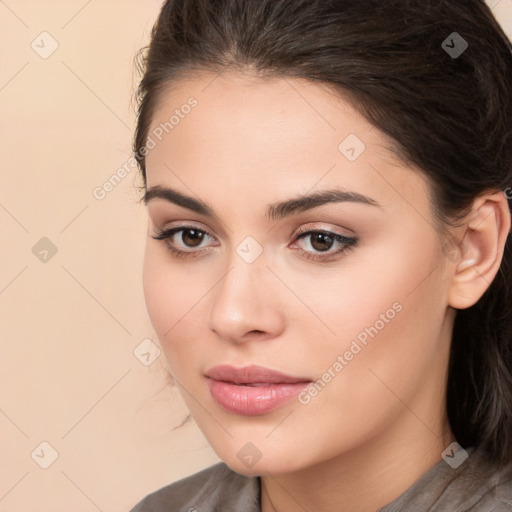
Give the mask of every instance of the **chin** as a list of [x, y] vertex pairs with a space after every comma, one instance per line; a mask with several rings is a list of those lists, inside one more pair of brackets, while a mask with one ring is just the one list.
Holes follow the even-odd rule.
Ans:
[[291, 472], [289, 467], [285, 469], [281, 464], [276, 465], [265, 462], [262, 460], [250, 467], [241, 462], [237, 459], [234, 460], [224, 461], [231, 469], [237, 473], [250, 477], [253, 476], [264, 476], [268, 474], [275, 475]]
[[222, 461], [234, 471], [245, 476], [260, 476], [269, 474], [276, 475], [285, 474], [299, 470], [296, 459], [289, 460], [276, 452], [266, 457], [262, 455], [260, 459], [254, 450], [253, 460], [250, 457], [251, 449], [246, 449], [243, 453], [241, 449], [238, 453], [231, 454], [221, 453], [218, 454]]

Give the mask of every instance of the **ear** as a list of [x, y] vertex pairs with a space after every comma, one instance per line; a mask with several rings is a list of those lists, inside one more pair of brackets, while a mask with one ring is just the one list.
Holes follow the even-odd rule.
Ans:
[[448, 292], [448, 304], [457, 309], [465, 309], [475, 304], [485, 292], [497, 274], [502, 260], [505, 243], [509, 234], [511, 225], [511, 216], [506, 195], [501, 191], [487, 193], [476, 198], [470, 212], [466, 218], [460, 246], [462, 250], [460, 259], [456, 264]]

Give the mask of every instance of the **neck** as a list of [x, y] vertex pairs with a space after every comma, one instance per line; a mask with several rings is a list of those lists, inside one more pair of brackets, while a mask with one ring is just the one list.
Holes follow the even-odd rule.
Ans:
[[414, 415], [410, 411], [406, 411], [392, 429], [332, 459], [327, 460], [291, 474], [267, 475], [261, 477], [261, 496], [262, 512], [302, 512], [306, 511], [325, 512], [340, 511], [375, 512], [398, 497], [425, 473], [442, 459], [441, 452], [454, 440], [445, 415], [439, 425], [431, 430]]

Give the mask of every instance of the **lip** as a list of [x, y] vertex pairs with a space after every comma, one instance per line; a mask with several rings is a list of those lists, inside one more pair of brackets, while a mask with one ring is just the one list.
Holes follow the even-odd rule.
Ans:
[[220, 365], [212, 368], [204, 374], [207, 378], [211, 395], [218, 405], [230, 412], [241, 415], [251, 416], [264, 414], [272, 411], [293, 399], [313, 381], [309, 379], [291, 376], [268, 368], [253, 365], [239, 368], [227, 365]]

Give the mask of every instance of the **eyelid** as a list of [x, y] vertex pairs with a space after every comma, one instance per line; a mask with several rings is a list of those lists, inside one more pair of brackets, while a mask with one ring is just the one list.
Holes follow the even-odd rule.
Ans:
[[[194, 229], [203, 233], [207, 236], [215, 240], [217, 238], [209, 231], [201, 227], [191, 224], [180, 224], [158, 229], [159, 228], [155, 228], [156, 234], [151, 237], [158, 239], [163, 239], [170, 238], [180, 232]], [[191, 250], [190, 252], [199, 252]]]
[[292, 233], [292, 238], [297, 238], [299, 235], [313, 231], [315, 232], [320, 231], [332, 233], [348, 238], [355, 238], [355, 233], [351, 230], [345, 228], [345, 231], [349, 231], [350, 233], [343, 232], [337, 231], [341, 228], [335, 228], [323, 226], [319, 226], [313, 223], [308, 223]]
[[198, 218], [188, 216], [194, 212], [185, 212], [181, 210], [177, 211], [169, 209], [169, 204], [158, 198], [148, 203], [148, 216], [151, 224], [155, 230], [163, 231], [169, 229], [179, 226], [192, 226], [210, 234], [214, 232], [219, 234], [216, 238], [228, 237], [228, 233], [233, 231], [227, 225], [216, 216], [203, 220], [201, 214], [198, 214]]
[[213, 230], [211, 230], [203, 224], [195, 221], [182, 220], [180, 221], [176, 221], [173, 223], [163, 223], [162, 227], [158, 227], [156, 223], [152, 223], [153, 230], [157, 234], [161, 234], [166, 233], [172, 230], [177, 230], [196, 229], [199, 231], [203, 232], [212, 238], [217, 239], [217, 237], [213, 234]]

